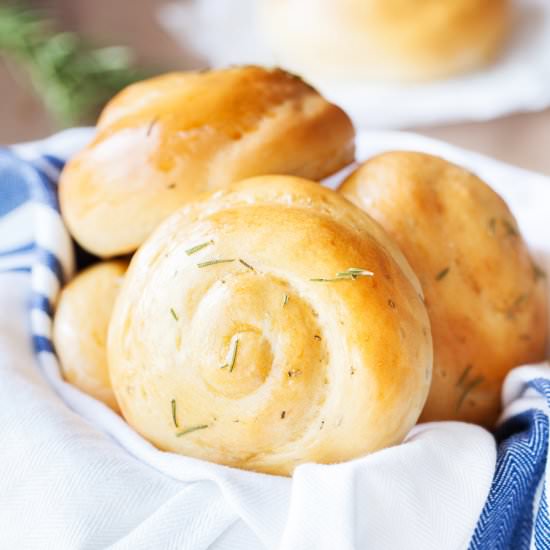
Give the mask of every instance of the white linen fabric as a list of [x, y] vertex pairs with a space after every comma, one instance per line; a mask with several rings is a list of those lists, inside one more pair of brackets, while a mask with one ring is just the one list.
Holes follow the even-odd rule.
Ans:
[[[498, 545], [493, 534], [506, 531], [494, 519], [501, 516], [513, 525], [520, 508], [529, 508], [530, 525], [519, 548], [547, 549], [550, 544], [547, 501], [549, 475], [536, 474], [537, 494], [526, 500], [520, 490], [515, 505], [505, 507], [515, 514], [509, 521], [497, 480], [508, 479], [499, 466], [510, 456], [497, 451], [497, 441], [487, 430], [456, 421], [417, 425], [403, 444], [348, 463], [329, 465], [300, 465], [292, 479], [242, 471], [156, 450], [107, 407], [62, 381], [50, 342], [51, 311], [60, 284], [57, 277], [72, 272], [72, 251], [57, 211], [47, 204], [55, 199], [55, 184], [61, 163], [89, 139], [91, 129], [67, 131], [45, 141], [17, 147], [0, 155], [0, 443], [0, 549], [219, 549], [340, 550], [510, 548], [510, 533], [500, 536]], [[473, 168], [507, 198], [525, 235], [548, 270], [550, 255], [550, 180], [441, 143], [410, 134], [371, 132], [358, 136], [358, 159], [389, 149], [429, 150]], [[532, 380], [550, 380], [550, 366], [518, 368], [509, 375], [504, 390], [505, 417], [513, 419], [535, 409], [547, 423], [539, 430], [537, 463], [545, 469], [548, 443], [548, 410], [543, 395], [527, 386]], [[43, 182], [50, 182], [47, 200], [19, 189], [27, 166], [32, 166]], [[526, 457], [526, 473], [533, 461]], [[344, 172], [327, 183], [334, 185]]]
[[[550, 105], [550, 54], [550, 2], [546, 0], [513, 0], [516, 8], [513, 31], [504, 53], [495, 64], [477, 72], [439, 81], [405, 85], [388, 83], [318, 79], [306, 73], [302, 75], [325, 95], [348, 112], [358, 128], [399, 128], [434, 125], [466, 120], [488, 120], [514, 112], [542, 110]], [[160, 7], [158, 16], [161, 23], [181, 45], [183, 52], [189, 52], [215, 67], [244, 63], [277, 64], [277, 59], [271, 52], [258, 28], [255, 12], [259, 0], [180, 0]]]

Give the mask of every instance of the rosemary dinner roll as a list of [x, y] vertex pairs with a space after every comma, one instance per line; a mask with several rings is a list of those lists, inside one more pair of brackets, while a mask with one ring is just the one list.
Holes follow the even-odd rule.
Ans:
[[164, 218], [203, 192], [225, 187], [233, 181], [251, 176], [272, 173], [297, 175], [317, 180], [336, 171], [354, 159], [354, 131], [350, 120], [342, 110], [328, 102], [311, 87], [298, 78], [280, 70], [248, 66], [205, 72], [172, 73], [132, 85], [118, 95], [107, 105], [98, 122], [96, 136], [89, 146], [69, 162], [62, 174], [59, 189], [62, 213], [70, 232], [84, 248], [102, 257], [117, 255], [134, 251]]
[[353, 80], [364, 78], [403, 81], [424, 80], [445, 77], [478, 68], [494, 60], [501, 50], [508, 32], [510, 15], [510, 0], [264, 0], [261, 20], [263, 29], [278, 61], [287, 67], [311, 78], [334, 78]]
[[425, 421], [452, 419], [468, 421], [492, 426], [499, 411], [501, 386], [506, 373], [515, 366], [544, 359], [547, 333], [547, 308], [544, 276], [531, 257], [513, 216], [503, 200], [475, 175], [440, 158], [420, 153], [390, 151], [365, 162], [344, 182], [340, 190], [344, 195], [376, 219], [397, 242], [420, 279], [424, 292], [431, 323], [434, 345], [434, 373], [431, 391], [421, 419]]
[[108, 326], [114, 302], [128, 264], [122, 261], [110, 261], [100, 263], [80, 273], [62, 290], [54, 318], [53, 333], [55, 348], [62, 367], [64, 378], [84, 392], [102, 401], [118, 413], [118, 406], [111, 387], [107, 365], [106, 342]]
[[135, 254], [111, 318], [108, 341], [109, 367], [114, 390], [126, 421], [159, 448], [223, 464], [267, 473], [289, 475], [298, 464], [310, 461], [329, 463], [347, 460], [401, 441], [416, 421], [426, 399], [430, 383], [432, 356], [429, 323], [418, 282], [402, 254], [373, 220], [335, 192], [298, 177], [266, 176], [246, 180], [183, 208], [163, 223]]

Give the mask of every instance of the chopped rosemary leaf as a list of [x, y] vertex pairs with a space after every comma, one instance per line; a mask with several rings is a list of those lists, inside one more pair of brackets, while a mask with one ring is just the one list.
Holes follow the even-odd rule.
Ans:
[[286, 411], [284, 409], [281, 413], [281, 414], [280, 418], [283, 419], [284, 419], [286, 415]]
[[234, 259], [218, 259], [214, 260], [211, 260], [199, 263], [197, 265], [198, 268], [202, 268], [217, 264], [234, 262], [236, 260]]
[[180, 437], [196, 431], [205, 429], [209, 427], [209, 425], [196, 425], [198, 426], [193, 426], [186, 429], [176, 434], [177, 437]]
[[470, 364], [466, 366], [466, 367], [459, 378], [456, 384], [457, 387], [463, 385], [463, 384], [468, 376], [469, 373], [472, 368], [472, 364]]
[[287, 372], [288, 377], [290, 378], [298, 376], [303, 373], [302, 372], [300, 369], [292, 369]]
[[533, 269], [533, 276], [535, 281], [537, 281], [542, 278], [544, 280], [547, 276], [546, 272], [537, 265], [538, 264], [533, 263], [532, 265]]
[[237, 353], [239, 341], [238, 339], [235, 339], [231, 352], [230, 358], [228, 362], [221, 366], [220, 368], [224, 369], [229, 367], [229, 372], [232, 372], [234, 368], [236, 360]]
[[175, 308], [170, 308], [170, 312], [175, 321], [178, 321], [179, 319], [179, 318], [174, 309]]
[[289, 301], [289, 297], [288, 294], [286, 294], [284, 295], [283, 304], [281, 305], [285, 306], [287, 305]]
[[450, 270], [450, 267], [446, 267], [437, 274], [435, 278], [438, 281], [442, 280], [445, 276], [446, 277]]
[[244, 260], [239, 258], [239, 260], [238, 261], [243, 265], [252, 271], [255, 271], [254, 267], [253, 267], [245, 261]]
[[176, 400], [172, 398], [171, 403], [172, 417], [174, 425], [177, 429], [179, 426], [177, 421], [176, 412]]
[[146, 133], [146, 136], [149, 137], [154, 127], [158, 122], [159, 121], [159, 117], [158, 116], [151, 120], [151, 121], [148, 126]]
[[320, 341], [322, 340], [321, 336], [317, 334], [315, 334], [314, 337], [315, 340]]
[[513, 319], [520, 309], [523, 304], [529, 297], [528, 293], [523, 293], [518, 296], [511, 305], [506, 312], [506, 316], [510, 319]]
[[479, 376], [471, 381], [467, 386], [465, 386], [463, 391], [460, 396], [456, 406], [457, 413], [464, 402], [467, 396], [478, 386], [484, 381], [484, 376]]
[[350, 280], [355, 280], [361, 277], [370, 277], [375, 276], [373, 272], [365, 269], [359, 268], [349, 268], [345, 271], [337, 272], [334, 278], [313, 278], [309, 281], [316, 282], [334, 282]]
[[210, 245], [214, 244], [214, 240], [211, 240], [204, 242], [188, 249], [184, 252], [189, 256], [192, 255], [196, 253]]
[[508, 236], [518, 236], [518, 232], [513, 223], [506, 219], [502, 219], [501, 221], [506, 230]]

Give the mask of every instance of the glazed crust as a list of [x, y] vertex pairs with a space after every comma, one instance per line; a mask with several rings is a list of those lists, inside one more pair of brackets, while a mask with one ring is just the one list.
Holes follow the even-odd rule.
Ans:
[[[329, 463], [347, 460], [400, 442], [416, 421], [426, 399], [431, 379], [432, 347], [428, 319], [417, 278], [398, 249], [374, 221], [336, 193], [307, 180], [286, 176], [265, 176], [246, 180], [191, 204], [171, 216], [151, 236], [133, 258], [110, 322], [108, 344], [109, 368], [114, 389], [124, 417], [138, 432], [162, 449], [223, 464], [273, 474], [290, 475], [298, 464], [310, 461]], [[375, 275], [332, 281], [319, 281], [351, 268], [370, 269]]]
[[71, 233], [84, 248], [102, 257], [124, 254], [135, 250], [161, 221], [202, 192], [223, 188], [233, 181], [252, 176], [271, 173], [298, 175], [316, 180], [331, 174], [354, 159], [354, 129], [346, 114], [320, 96], [312, 87], [286, 72], [249, 66], [204, 72], [172, 73], [132, 85], [116, 96], [106, 107], [98, 122], [96, 136], [90, 145], [70, 161], [62, 174], [59, 187], [62, 214]]
[[262, 14], [263, 28], [280, 62], [285, 66], [309, 77], [335, 77], [353, 80], [364, 78], [404, 81], [425, 80], [444, 77], [475, 69], [493, 61], [501, 50], [509, 29], [511, 8], [508, 0], [352, 0], [266, 0]]
[[56, 352], [61, 363], [64, 378], [79, 389], [102, 401], [118, 413], [118, 406], [111, 387], [107, 365], [106, 343], [108, 326], [115, 299], [119, 291], [127, 266], [126, 261], [109, 261], [97, 264], [81, 272], [62, 290], [55, 314], [53, 329], [53, 336]]
[[545, 359], [548, 323], [545, 277], [533, 261], [512, 214], [502, 199], [475, 175], [442, 159], [421, 153], [391, 152], [372, 158], [355, 171], [341, 186], [340, 192], [379, 222], [398, 244], [418, 276], [424, 290], [434, 340], [434, 370], [432, 387], [421, 421], [460, 419], [492, 427], [500, 410], [500, 393], [504, 376], [515, 366]]

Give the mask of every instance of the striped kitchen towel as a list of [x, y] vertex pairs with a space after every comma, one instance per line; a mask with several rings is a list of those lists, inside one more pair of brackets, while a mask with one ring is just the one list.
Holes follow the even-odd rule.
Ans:
[[[0, 471], [0, 549], [207, 549], [438, 549], [550, 549], [549, 464], [550, 366], [544, 365], [518, 367], [508, 375], [503, 390], [504, 415], [494, 435], [476, 426], [451, 421], [419, 425], [409, 435], [405, 443], [348, 463], [327, 466], [311, 464], [300, 466], [292, 479], [241, 471], [159, 451], [143, 439], [110, 409], [63, 382], [51, 340], [52, 315], [59, 289], [74, 271], [74, 250], [59, 213], [56, 184], [65, 160], [92, 137], [89, 129], [69, 130], [41, 142], [0, 150]], [[389, 149], [418, 149], [438, 154], [475, 170], [507, 199], [527, 239], [542, 263], [550, 259], [550, 180], [419, 136], [387, 132], [363, 132], [358, 139], [359, 159]]]

